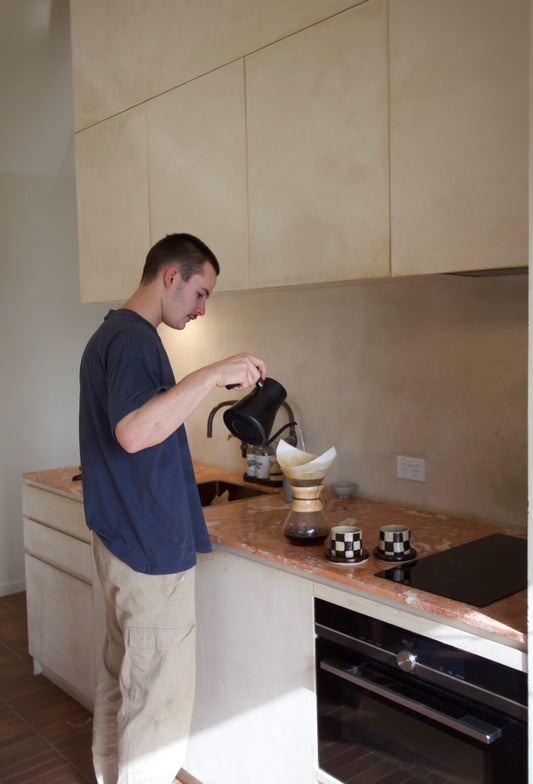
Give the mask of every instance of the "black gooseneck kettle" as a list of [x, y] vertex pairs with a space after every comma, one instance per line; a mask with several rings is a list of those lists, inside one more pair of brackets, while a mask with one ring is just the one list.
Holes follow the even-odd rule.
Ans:
[[257, 446], [267, 442], [278, 410], [287, 397], [286, 389], [276, 380], [268, 377], [263, 380], [258, 381], [254, 389], [250, 393], [224, 412], [223, 417], [225, 424], [231, 433], [245, 443]]

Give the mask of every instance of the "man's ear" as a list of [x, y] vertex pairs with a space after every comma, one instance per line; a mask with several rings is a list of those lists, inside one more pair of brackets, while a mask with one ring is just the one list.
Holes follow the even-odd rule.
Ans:
[[165, 269], [163, 278], [164, 282], [166, 288], [169, 288], [172, 284], [177, 276], [181, 279], [179, 267], [176, 265], [172, 265]]

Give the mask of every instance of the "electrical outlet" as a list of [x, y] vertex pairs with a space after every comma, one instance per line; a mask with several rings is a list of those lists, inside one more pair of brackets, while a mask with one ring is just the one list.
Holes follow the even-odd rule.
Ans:
[[397, 456], [397, 476], [398, 478], [421, 482], [425, 482], [426, 476], [425, 465], [426, 459], [403, 456]]

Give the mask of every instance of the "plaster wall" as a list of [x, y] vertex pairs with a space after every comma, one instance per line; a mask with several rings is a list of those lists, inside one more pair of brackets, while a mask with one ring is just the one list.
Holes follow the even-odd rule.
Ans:
[[41, 178], [3, 174], [0, 178], [0, 329], [2, 336], [2, 349], [0, 353], [1, 398], [0, 483], [0, 596], [11, 593], [24, 588], [21, 488], [22, 472], [74, 464], [79, 461], [77, 414], [78, 404], [78, 369], [80, 356], [86, 341], [109, 306], [80, 304], [77, 242], [75, 181], [63, 178]]
[[[286, 386], [289, 401], [302, 428], [306, 449], [317, 454], [334, 445], [338, 454], [326, 482], [342, 478], [357, 481], [361, 496], [512, 526], [525, 527], [527, 514], [527, 383], [528, 277], [524, 275], [483, 278], [441, 276], [233, 294], [215, 294], [208, 304], [207, 315], [176, 334], [163, 327], [162, 332], [177, 378], [199, 366], [245, 349], [266, 358], [269, 374]], [[194, 458], [207, 464], [243, 468], [239, 441], [229, 437], [220, 412], [215, 417], [213, 439], [206, 438], [206, 420], [213, 405], [236, 395], [217, 389], [190, 419], [187, 426]], [[396, 455], [426, 458], [426, 482], [420, 483], [396, 478]], [[281, 412], [275, 426], [287, 420]]]

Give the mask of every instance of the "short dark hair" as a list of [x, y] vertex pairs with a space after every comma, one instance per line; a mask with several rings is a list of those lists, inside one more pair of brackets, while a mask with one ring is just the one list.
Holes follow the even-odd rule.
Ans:
[[175, 233], [166, 236], [153, 245], [146, 257], [141, 279], [141, 283], [148, 283], [155, 279], [161, 270], [166, 266], [173, 263], [177, 265], [183, 280], [188, 281], [193, 275], [201, 272], [205, 263], [211, 264], [217, 276], [220, 271], [218, 260], [208, 246], [195, 236], [184, 233]]

